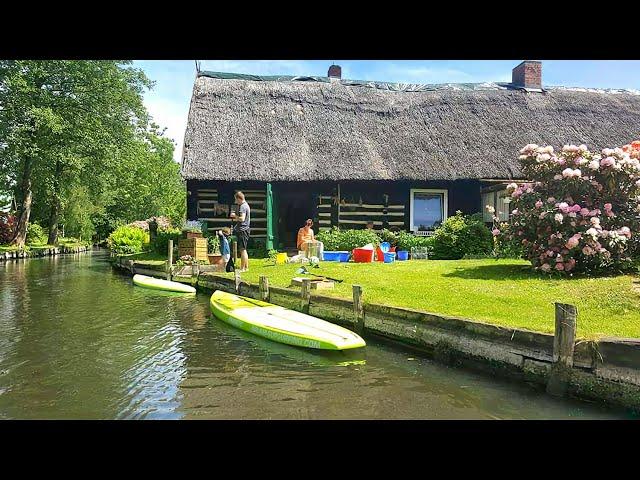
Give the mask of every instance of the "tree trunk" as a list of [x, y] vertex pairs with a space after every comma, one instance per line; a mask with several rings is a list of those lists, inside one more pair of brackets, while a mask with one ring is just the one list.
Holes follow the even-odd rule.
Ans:
[[26, 242], [27, 228], [31, 212], [32, 198], [31, 180], [32, 166], [32, 159], [28, 158], [25, 159], [22, 182], [20, 188], [20, 193], [22, 198], [22, 202], [20, 206], [20, 212], [18, 218], [18, 222], [16, 226], [16, 230], [13, 238], [11, 244], [23, 248]]
[[50, 245], [56, 245], [58, 238], [58, 226], [60, 207], [60, 196], [59, 192], [60, 186], [60, 177], [62, 173], [62, 164], [58, 161], [56, 163], [54, 180], [53, 185], [53, 197], [51, 203], [51, 210], [49, 220], [49, 234], [47, 243]]

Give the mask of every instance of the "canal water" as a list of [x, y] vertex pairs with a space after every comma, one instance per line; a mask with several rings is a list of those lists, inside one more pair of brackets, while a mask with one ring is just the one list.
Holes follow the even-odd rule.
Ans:
[[530, 387], [443, 365], [367, 338], [369, 346], [359, 351], [322, 353], [279, 344], [234, 329], [211, 317], [206, 293], [190, 299], [133, 286], [131, 278], [112, 270], [103, 252], [70, 256], [11, 261], [0, 264], [0, 419], [590, 419], [629, 418], [627, 414], [604, 409], [588, 403], [555, 399]]

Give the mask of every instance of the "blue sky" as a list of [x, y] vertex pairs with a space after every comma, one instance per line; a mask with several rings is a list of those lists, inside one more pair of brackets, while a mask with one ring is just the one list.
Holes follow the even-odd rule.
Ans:
[[[522, 60], [422, 61], [377, 60], [373, 61], [347, 60], [333, 60], [342, 67], [342, 77], [350, 79], [414, 83], [450, 83], [507, 82], [511, 81], [511, 70]], [[149, 78], [156, 82], [155, 88], [145, 94], [145, 103], [155, 122], [166, 129], [166, 136], [173, 139], [176, 144], [174, 159], [180, 161], [184, 134], [195, 73], [195, 61], [135, 61], [133, 65], [144, 70]], [[543, 85], [558, 85], [576, 87], [640, 89], [640, 61], [579, 61], [543, 60]], [[331, 60], [280, 60], [217, 60], [213, 61], [201, 60], [201, 68], [205, 70], [263, 75], [295, 75], [326, 76]]]

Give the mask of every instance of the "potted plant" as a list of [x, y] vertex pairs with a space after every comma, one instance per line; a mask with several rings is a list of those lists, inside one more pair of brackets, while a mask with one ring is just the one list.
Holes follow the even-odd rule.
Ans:
[[203, 236], [201, 223], [197, 221], [187, 221], [182, 229], [183, 238], [202, 238]]

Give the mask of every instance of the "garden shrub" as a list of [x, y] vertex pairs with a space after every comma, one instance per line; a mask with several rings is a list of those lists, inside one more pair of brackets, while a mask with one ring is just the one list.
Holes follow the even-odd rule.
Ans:
[[16, 222], [17, 224], [17, 218], [13, 215], [5, 213], [0, 213], [0, 245], [4, 244], [8, 244], [12, 239], [15, 232]]
[[168, 246], [169, 240], [174, 240], [174, 247], [176, 247], [181, 236], [181, 229], [177, 228], [167, 227], [164, 228], [158, 227], [154, 244], [154, 249], [157, 253], [162, 254], [167, 254], [168, 250]]
[[432, 237], [427, 237], [417, 236], [409, 232], [401, 231], [396, 234], [397, 236], [396, 251], [406, 251], [410, 252], [412, 248], [424, 247], [428, 248], [432, 246]]
[[46, 243], [48, 239], [48, 235], [44, 229], [40, 225], [36, 223], [29, 223], [27, 229], [26, 244], [42, 245]]
[[115, 231], [111, 233], [107, 240], [108, 247], [113, 252], [119, 254], [130, 254], [142, 252], [145, 245], [149, 243], [149, 234], [141, 228], [128, 225], [118, 227]]
[[128, 226], [133, 227], [134, 227], [147, 231], [149, 230], [149, 225], [147, 221], [145, 220], [138, 220], [140, 221], [135, 221], [128, 224]]
[[383, 229], [376, 232], [381, 242], [388, 242], [392, 246], [396, 246], [398, 241], [398, 233], [392, 231], [388, 229]]
[[600, 154], [589, 151], [586, 146], [565, 145], [560, 152], [555, 152], [552, 146], [540, 147], [532, 143], [524, 147], [519, 158], [524, 175], [533, 183], [511, 184], [506, 189], [511, 196], [514, 209], [509, 223], [494, 226], [493, 233], [500, 241], [517, 241], [522, 245], [525, 258], [531, 261], [534, 268], [546, 272], [581, 272], [590, 274], [632, 270], [638, 256], [639, 210], [638, 196], [640, 184], [640, 140], [619, 148], [604, 148]]
[[317, 235], [317, 239], [324, 243], [324, 251], [351, 251], [355, 248], [363, 246], [370, 243], [376, 246], [380, 244], [380, 238], [375, 231], [366, 229], [356, 230], [341, 230], [337, 227], [334, 227], [330, 230], [321, 232]]
[[459, 210], [455, 215], [446, 219], [440, 227], [436, 229], [432, 239], [432, 258], [437, 259], [460, 259], [466, 256], [478, 256], [487, 255], [492, 251], [493, 245], [493, 241], [491, 231], [487, 228], [483, 222], [481, 213], [468, 216], [463, 215]]

